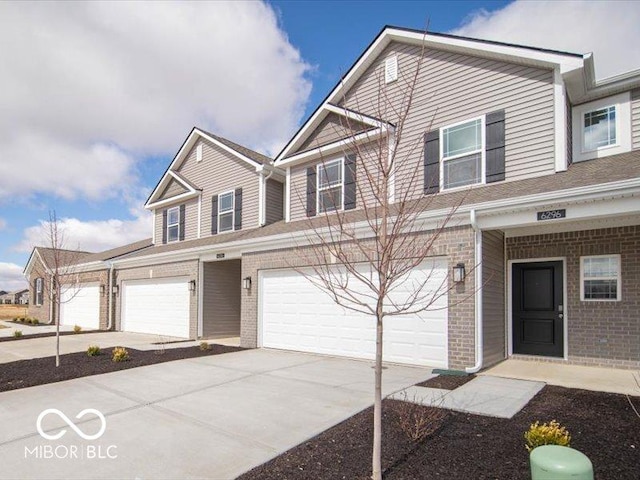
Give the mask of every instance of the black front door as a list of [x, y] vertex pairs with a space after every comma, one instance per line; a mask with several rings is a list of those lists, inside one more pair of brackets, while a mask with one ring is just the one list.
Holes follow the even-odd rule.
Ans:
[[564, 312], [563, 289], [563, 262], [549, 262], [520, 263], [512, 265], [513, 292], [512, 305], [513, 335], [513, 353], [535, 355], [563, 357]]

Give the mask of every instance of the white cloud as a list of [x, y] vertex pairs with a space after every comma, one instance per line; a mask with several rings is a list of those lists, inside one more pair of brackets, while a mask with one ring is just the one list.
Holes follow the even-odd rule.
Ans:
[[[63, 248], [95, 252], [103, 251], [147, 238], [151, 236], [152, 220], [151, 215], [144, 210], [134, 211], [135, 218], [131, 220], [124, 220], [114, 219], [95, 221], [82, 221], [76, 218], [63, 218], [58, 220], [58, 231], [62, 233], [64, 240]], [[13, 249], [19, 252], [30, 252], [34, 246], [48, 246], [49, 221], [40, 221], [38, 225], [32, 226], [24, 230], [23, 238]]]
[[566, 51], [577, 53], [594, 53], [596, 77], [601, 78], [640, 68], [640, 27], [640, 3], [635, 1], [516, 1], [499, 10], [491, 11], [481, 10], [471, 15], [453, 34]]
[[0, 77], [0, 163], [14, 163], [20, 176], [0, 176], [0, 196], [43, 192], [74, 199], [78, 195], [94, 198], [117, 195], [135, 181], [136, 161], [148, 155], [173, 155], [194, 124], [258, 149], [274, 152], [295, 129], [301, 117], [312, 86], [305, 76], [309, 68], [280, 28], [271, 6], [257, 2], [156, 2], [18, 3], [4, 2], [0, 4], [0, 45], [11, 46], [2, 50], [3, 73]]
[[0, 218], [0, 231], [4, 230], [6, 228], [7, 224], [7, 223], [4, 219]]
[[0, 262], [0, 290], [11, 291], [26, 288], [28, 284], [22, 273], [23, 267], [12, 263]]

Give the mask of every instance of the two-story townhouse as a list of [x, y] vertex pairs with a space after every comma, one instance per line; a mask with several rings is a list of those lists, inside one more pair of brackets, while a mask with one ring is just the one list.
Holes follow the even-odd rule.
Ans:
[[[346, 313], [304, 279], [298, 270], [308, 265], [309, 224], [321, 225], [326, 209], [336, 205], [358, 223], [367, 206], [360, 172], [374, 146], [395, 139], [407, 80], [416, 77], [413, 107], [403, 124], [396, 174], [388, 188], [399, 196], [405, 193], [422, 207], [423, 228], [415, 241], [431, 239], [432, 229], [457, 206], [454, 218], [433, 245], [433, 257], [420, 267], [451, 287], [432, 311], [385, 325], [385, 360], [474, 371], [511, 356], [541, 360], [632, 367], [640, 366], [640, 322], [636, 307], [640, 298], [640, 73], [634, 72], [596, 83], [592, 56], [385, 27], [274, 160], [196, 128], [192, 131], [145, 205], [154, 213], [153, 245], [113, 259], [113, 320], [116, 329], [188, 338], [240, 336], [242, 346], [277, 348], [364, 358], [374, 357], [374, 322], [364, 317]], [[420, 182], [406, 182], [414, 170], [420, 169]]]

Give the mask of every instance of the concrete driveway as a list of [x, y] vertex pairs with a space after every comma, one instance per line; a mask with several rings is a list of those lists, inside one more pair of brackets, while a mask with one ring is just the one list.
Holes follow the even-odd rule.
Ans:
[[[83, 478], [174, 479], [200, 478], [219, 479], [233, 478], [334, 425], [372, 404], [373, 371], [371, 362], [269, 350], [251, 350], [209, 357], [172, 362], [10, 392], [0, 393], [0, 479], [78, 479]], [[384, 372], [384, 394], [389, 394], [432, 376], [429, 369], [389, 365]], [[36, 430], [36, 421], [41, 412], [51, 408], [58, 409], [75, 422], [78, 433], [56, 414], [48, 414], [41, 420], [45, 435], [59, 435], [63, 427], [68, 431], [58, 440], [46, 440]], [[87, 436], [100, 431], [101, 422], [92, 414], [73, 420], [81, 411], [89, 408], [98, 409], [106, 418], [104, 434], [96, 440], [83, 440], [80, 434]]]

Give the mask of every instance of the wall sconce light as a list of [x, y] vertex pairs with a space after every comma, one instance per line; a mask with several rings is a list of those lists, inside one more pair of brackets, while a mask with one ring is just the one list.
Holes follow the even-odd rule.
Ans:
[[105, 295], [105, 286], [106, 285], [102, 284], [100, 286], [100, 295], [103, 296]]
[[190, 292], [195, 292], [196, 290], [196, 282], [195, 280], [191, 280], [189, 283], [189, 288]]
[[465, 267], [464, 263], [459, 263], [453, 267], [453, 281], [456, 283], [460, 283], [464, 281], [465, 277]]
[[245, 277], [243, 280], [243, 287], [245, 290], [249, 290], [251, 287], [252, 280], [250, 276], [249, 277]]
[[118, 285], [114, 285], [113, 287], [112, 285], [112, 293], [116, 295], [119, 293], [119, 287]]

